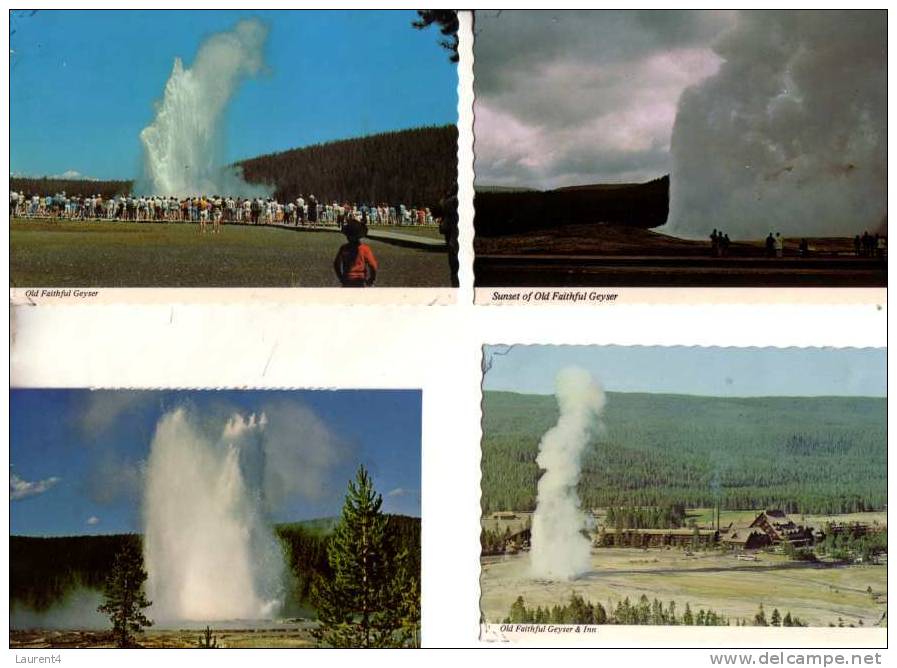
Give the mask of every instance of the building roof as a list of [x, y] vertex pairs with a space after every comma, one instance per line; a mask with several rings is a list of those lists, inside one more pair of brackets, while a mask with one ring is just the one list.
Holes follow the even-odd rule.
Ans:
[[[633, 533], [651, 535], [679, 535], [690, 536], [695, 534], [695, 530], [691, 528], [663, 529], [645, 529], [623, 528], [620, 533]], [[712, 535], [717, 533], [715, 529], [698, 529], [698, 535]], [[604, 531], [610, 533], [617, 533], [616, 528], [609, 528]]]

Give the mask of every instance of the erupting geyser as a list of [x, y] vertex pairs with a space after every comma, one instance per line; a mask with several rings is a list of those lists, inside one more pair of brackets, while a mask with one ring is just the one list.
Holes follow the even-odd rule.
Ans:
[[882, 231], [887, 211], [887, 22], [883, 13], [855, 11], [741, 11], [734, 27], [713, 46], [723, 60], [719, 72], [681, 94], [671, 142], [672, 157], [669, 229], [675, 235], [704, 237], [717, 227], [737, 238], [762, 238], [775, 230], [787, 236], [845, 236]]
[[237, 170], [224, 166], [224, 143], [221, 131], [221, 122], [227, 106], [240, 84], [247, 78], [256, 75], [263, 66], [262, 50], [268, 30], [260, 20], [252, 19], [238, 22], [232, 31], [215, 34], [202, 44], [191, 67], [185, 69], [180, 58], [176, 58], [155, 118], [139, 135], [144, 149], [144, 174], [135, 187], [140, 194], [179, 196], [226, 194], [236, 196], [252, 196], [269, 193], [268, 189], [246, 183]]
[[532, 576], [539, 579], [570, 580], [589, 570], [590, 554], [590, 540], [582, 533], [587, 527], [586, 517], [580, 508], [577, 487], [581, 470], [582, 454], [600, 424], [600, 418], [605, 402], [604, 392], [587, 371], [572, 366], [560, 371], [556, 379], [556, 396], [560, 411], [558, 422], [542, 437], [536, 462], [544, 472], [539, 480], [537, 505], [532, 524], [530, 557]]
[[267, 423], [266, 415], [243, 417], [236, 415], [228, 420], [218, 436], [209, 437], [181, 407], [164, 415], [158, 423], [147, 464], [144, 506], [145, 524], [145, 561], [148, 574], [147, 593], [152, 602], [151, 617], [157, 621], [245, 619], [266, 619], [279, 612], [282, 603], [285, 568], [282, 553], [267, 519], [264, 484], [267, 455], [262, 437]]

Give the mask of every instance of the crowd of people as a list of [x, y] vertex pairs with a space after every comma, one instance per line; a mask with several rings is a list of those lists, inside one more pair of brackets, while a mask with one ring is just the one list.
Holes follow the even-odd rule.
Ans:
[[871, 235], [865, 230], [862, 236], [856, 235], [854, 239], [854, 252], [857, 257], [884, 257], [886, 252], [886, 237], [879, 234]]
[[300, 196], [294, 201], [281, 202], [271, 198], [251, 198], [211, 196], [201, 195], [187, 198], [123, 195], [105, 199], [101, 196], [68, 196], [64, 192], [53, 195], [28, 194], [10, 191], [10, 216], [30, 218], [54, 218], [70, 220], [93, 220], [151, 222], [179, 222], [210, 223], [275, 224], [321, 226], [329, 225], [342, 227], [345, 223], [352, 220], [371, 225], [435, 225], [436, 221], [429, 208], [386, 204], [372, 205], [343, 202], [319, 203], [314, 195]]
[[[885, 257], [887, 242], [886, 237], [879, 234], [871, 235], [866, 232], [861, 236], [857, 235], [854, 239], [854, 254], [858, 257]], [[781, 258], [785, 256], [785, 238], [778, 232], [770, 232], [764, 242], [766, 258]], [[713, 257], [724, 257], [728, 255], [731, 242], [728, 235], [714, 228], [710, 236], [711, 250]], [[798, 243], [797, 250], [798, 257], [808, 257], [812, 251], [808, 238], [801, 238]]]

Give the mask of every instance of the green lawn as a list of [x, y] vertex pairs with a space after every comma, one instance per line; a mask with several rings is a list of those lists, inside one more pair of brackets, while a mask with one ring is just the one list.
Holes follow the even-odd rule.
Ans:
[[[221, 234], [200, 234], [195, 224], [37, 221], [13, 219], [11, 223], [11, 287], [51, 286], [56, 287], [339, 287], [332, 270], [332, 259], [345, 238], [333, 231], [307, 231], [245, 226], [224, 226]], [[368, 240], [381, 266], [377, 285], [385, 287], [446, 287], [449, 282], [448, 262], [445, 253], [399, 247], [375, 240]]]

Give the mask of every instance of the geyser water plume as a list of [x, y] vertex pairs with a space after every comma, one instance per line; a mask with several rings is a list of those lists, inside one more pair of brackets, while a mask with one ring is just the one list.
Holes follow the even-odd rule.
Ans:
[[152, 603], [151, 616], [155, 621], [249, 619], [269, 618], [281, 610], [285, 567], [282, 553], [265, 514], [264, 481], [266, 460], [262, 436], [267, 423], [266, 415], [245, 417], [236, 415], [229, 419], [217, 437], [210, 437], [193, 422], [185, 409], [179, 408], [164, 415], [157, 425], [147, 464], [144, 506], [145, 533], [144, 554], [148, 574], [147, 593]]
[[577, 490], [581, 469], [582, 454], [600, 425], [600, 418], [605, 402], [605, 396], [602, 389], [586, 370], [574, 366], [559, 371], [556, 380], [556, 395], [560, 412], [558, 422], [542, 437], [536, 462], [544, 471], [538, 483], [537, 504], [532, 523], [530, 561], [532, 576], [539, 579], [568, 580], [588, 571], [590, 559], [590, 539], [582, 533], [587, 527], [587, 519], [580, 506]]
[[887, 208], [887, 24], [885, 11], [741, 11], [734, 27], [722, 37], [713, 48], [723, 60], [719, 72], [681, 94], [671, 141], [672, 158], [670, 216], [666, 230], [680, 236], [705, 237], [716, 227], [736, 238], [762, 238], [775, 230], [787, 236], [847, 236], [884, 230]]
[[267, 27], [257, 19], [239, 21], [231, 31], [214, 34], [201, 45], [191, 68], [185, 68], [180, 58], [176, 58], [154, 121], [140, 132], [144, 153], [144, 172], [135, 189], [141, 194], [176, 196], [226, 194], [236, 196], [253, 196], [269, 194], [270, 188], [247, 184], [236, 169], [224, 165], [224, 138], [222, 132], [222, 121], [227, 106], [242, 82], [258, 73], [263, 66], [263, 48], [267, 35]]

